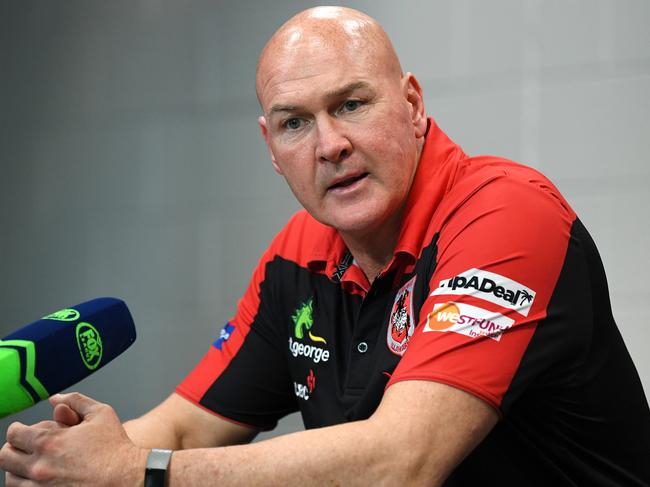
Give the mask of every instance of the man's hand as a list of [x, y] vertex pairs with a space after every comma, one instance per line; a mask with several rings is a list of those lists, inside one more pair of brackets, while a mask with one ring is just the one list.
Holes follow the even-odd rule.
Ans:
[[78, 393], [53, 396], [50, 401], [54, 407], [53, 416], [55, 421], [46, 421], [30, 426], [15, 422], [7, 429], [7, 441], [0, 451], [0, 468], [6, 471], [6, 487], [39, 485], [48, 486], [81, 486], [138, 485], [142, 482], [148, 450], [138, 448], [130, 441], [115, 412], [110, 406], [95, 401]]

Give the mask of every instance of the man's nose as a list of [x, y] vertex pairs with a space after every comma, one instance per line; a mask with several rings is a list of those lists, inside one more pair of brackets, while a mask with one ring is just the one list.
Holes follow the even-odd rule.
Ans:
[[316, 149], [316, 156], [319, 161], [324, 162], [332, 162], [336, 163], [340, 162], [352, 153], [352, 145], [348, 137], [343, 131], [339, 121], [328, 115], [326, 115], [317, 120], [317, 131], [318, 137]]

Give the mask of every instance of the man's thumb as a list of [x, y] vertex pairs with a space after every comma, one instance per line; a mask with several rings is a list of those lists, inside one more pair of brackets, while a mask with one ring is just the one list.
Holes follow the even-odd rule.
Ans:
[[59, 403], [54, 406], [53, 413], [53, 420], [59, 423], [63, 424], [67, 426], [74, 426], [80, 423], [82, 420], [81, 416], [77, 412], [70, 408], [71, 407], [64, 403]]
[[71, 409], [66, 415], [73, 412], [78, 414], [82, 419], [96, 410], [97, 407], [102, 404], [82, 394], [75, 392], [72, 393], [64, 394], [57, 394], [50, 397], [49, 401], [54, 406], [56, 411], [58, 405], [64, 405]]

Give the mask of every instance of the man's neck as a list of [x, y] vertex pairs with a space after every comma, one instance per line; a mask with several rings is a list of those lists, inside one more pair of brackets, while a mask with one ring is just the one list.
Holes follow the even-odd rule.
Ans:
[[370, 283], [383, 271], [390, 262], [397, 244], [401, 226], [402, 213], [396, 214], [394, 220], [383, 225], [377, 230], [360, 235], [358, 234], [342, 233], [341, 236], [350, 252], [354, 258], [356, 264], [364, 273]]
[[[398, 242], [404, 212], [403, 208], [395, 214], [390, 221], [384, 223], [377, 229], [360, 234], [340, 232], [342, 238], [353, 257], [357, 266], [362, 270], [370, 283], [384, 270], [391, 260]], [[419, 165], [422, 154], [425, 138], [417, 140], [417, 156]]]

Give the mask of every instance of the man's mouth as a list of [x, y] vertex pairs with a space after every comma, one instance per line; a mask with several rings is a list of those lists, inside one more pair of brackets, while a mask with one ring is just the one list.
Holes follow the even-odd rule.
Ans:
[[364, 173], [351, 177], [343, 179], [331, 185], [328, 189], [330, 190], [348, 187], [366, 177], [369, 173], [365, 172]]

